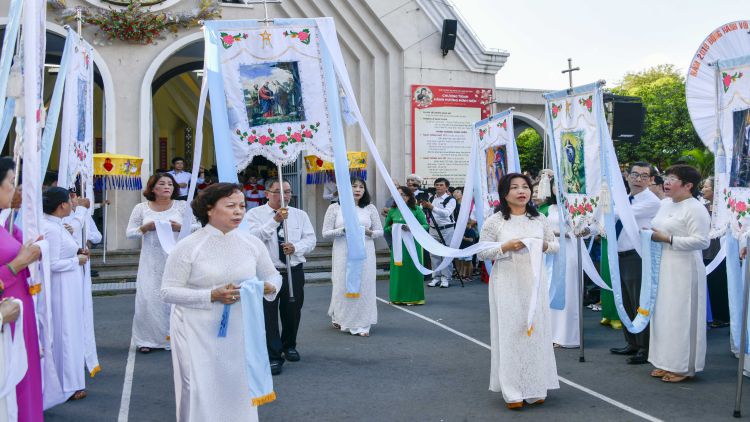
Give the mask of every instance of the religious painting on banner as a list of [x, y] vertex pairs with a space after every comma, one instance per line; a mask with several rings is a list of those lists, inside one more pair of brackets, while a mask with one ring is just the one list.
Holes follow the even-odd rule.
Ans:
[[475, 122], [490, 116], [493, 89], [437, 86], [411, 85], [412, 139], [412, 171], [423, 177], [429, 186], [439, 177], [446, 177], [453, 186], [464, 186], [468, 165]]
[[74, 54], [70, 62], [69, 68], [65, 76], [65, 88], [63, 96], [63, 108], [61, 130], [60, 162], [58, 180], [59, 185], [70, 189], [75, 186], [76, 179], [80, 177], [81, 181], [88, 187], [92, 187], [93, 177], [93, 155], [94, 151], [93, 140], [93, 77], [92, 47], [74, 33], [68, 33], [75, 38], [74, 45]]
[[715, 78], [717, 85], [715, 90], [718, 100], [720, 137], [715, 142], [714, 151], [717, 151], [715, 162], [715, 191], [722, 193], [714, 196], [714, 212], [712, 218], [712, 235], [723, 232], [729, 226], [735, 238], [747, 231], [750, 218], [750, 110], [748, 103], [750, 94], [750, 55], [736, 58], [718, 61]]
[[208, 36], [216, 48], [220, 78], [226, 98], [227, 114], [232, 151], [238, 171], [245, 168], [255, 155], [262, 155], [277, 164], [286, 164], [295, 160], [300, 152], [307, 150], [328, 160], [333, 160], [331, 133], [327, 103], [326, 80], [323, 73], [319, 29], [314, 25], [290, 24], [248, 27], [247, 22], [225, 21], [220, 28], [208, 28]]
[[493, 214], [495, 208], [500, 202], [498, 190], [499, 182], [504, 175], [514, 172], [520, 172], [517, 149], [515, 142], [512, 110], [506, 110], [474, 124], [475, 139], [478, 144], [479, 165], [478, 166], [479, 176], [476, 180], [479, 184], [483, 201], [482, 209], [485, 219]]
[[556, 181], [559, 193], [558, 202], [564, 205], [565, 217], [568, 227], [577, 233], [590, 226], [601, 228], [602, 221], [599, 206], [603, 175], [601, 126], [599, 126], [602, 110], [594, 104], [600, 92], [597, 83], [574, 89], [569, 95], [568, 90], [546, 95], [548, 112], [548, 129], [557, 157]]

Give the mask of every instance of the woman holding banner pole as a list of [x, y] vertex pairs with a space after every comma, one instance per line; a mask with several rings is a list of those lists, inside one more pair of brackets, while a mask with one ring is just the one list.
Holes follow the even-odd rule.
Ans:
[[664, 243], [659, 270], [659, 285], [650, 325], [650, 344], [648, 360], [656, 367], [650, 374], [666, 382], [676, 383], [690, 378], [704, 369], [706, 349], [706, 273], [701, 251], [709, 246], [710, 217], [705, 207], [695, 198], [700, 190], [701, 174], [694, 168], [687, 165], [675, 165], [666, 170], [664, 189], [666, 195], [657, 214], [652, 221], [653, 232], [652, 241]]
[[[509, 409], [520, 409], [526, 404], [542, 404], [549, 390], [559, 388], [556, 366], [549, 324], [549, 300], [544, 281], [546, 277], [541, 252], [556, 253], [559, 247], [558, 242], [545, 217], [538, 212], [531, 202], [531, 180], [526, 176], [516, 173], [510, 173], [501, 179], [498, 187], [500, 203], [495, 214], [488, 218], [482, 229], [480, 241], [502, 243], [499, 248], [486, 250], [478, 254], [479, 260], [495, 260], [491, 272], [489, 298], [491, 330], [491, 356], [490, 391], [501, 392]], [[535, 252], [526, 247], [541, 242], [538, 260], [531, 258]], [[529, 328], [529, 315], [533, 323]]]

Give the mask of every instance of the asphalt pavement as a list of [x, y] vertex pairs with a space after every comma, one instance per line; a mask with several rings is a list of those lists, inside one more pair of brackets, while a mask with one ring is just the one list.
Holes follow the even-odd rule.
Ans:
[[[711, 421], [732, 420], [735, 392], [737, 360], [729, 353], [728, 328], [709, 330], [706, 369], [694, 379], [680, 384], [667, 384], [649, 376], [650, 365], [627, 365], [622, 357], [610, 354], [608, 348], [624, 345], [623, 333], [598, 325], [600, 313], [586, 310], [584, 335], [586, 362], [579, 363], [579, 349], [555, 349], [561, 388], [550, 392], [545, 404], [514, 411], [506, 410], [501, 394], [488, 391], [489, 373], [489, 317], [486, 285], [474, 281], [461, 288], [455, 285], [448, 289], [427, 288], [425, 306], [395, 307], [382, 300], [378, 303], [379, 321], [368, 338], [356, 337], [334, 330], [326, 313], [330, 299], [331, 285], [307, 285], [298, 345], [301, 362], [286, 362], [281, 375], [273, 378], [278, 400], [259, 409], [260, 420], [291, 421], [457, 421], [537, 420], [554, 421], [627, 421], [650, 420]], [[174, 392], [170, 351], [156, 351], [146, 355], [134, 353], [130, 348], [134, 295], [94, 298], [97, 342], [102, 371], [87, 383], [88, 399], [63, 404], [44, 413], [47, 421], [168, 421], [174, 419]], [[749, 385], [743, 396], [745, 416], [750, 418], [750, 389]], [[378, 282], [378, 297], [387, 300], [388, 281]]]

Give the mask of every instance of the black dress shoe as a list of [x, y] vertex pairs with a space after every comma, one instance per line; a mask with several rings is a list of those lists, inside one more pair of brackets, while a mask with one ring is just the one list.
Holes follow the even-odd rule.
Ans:
[[640, 364], [644, 364], [648, 363], [648, 353], [644, 351], [638, 351], [635, 355], [627, 359], [626, 362], [629, 364], [634, 364], [632, 365]]
[[287, 349], [284, 353], [285, 358], [287, 361], [296, 362], [300, 360], [300, 356], [297, 350], [293, 348]]
[[272, 362], [271, 364], [270, 362], [271, 374], [273, 375], [277, 375], [281, 374], [282, 370], [282, 363], [276, 362]]
[[611, 353], [619, 355], [632, 355], [636, 354], [638, 350], [634, 348], [629, 345], [626, 346], [621, 348], [611, 348], [610, 351]]

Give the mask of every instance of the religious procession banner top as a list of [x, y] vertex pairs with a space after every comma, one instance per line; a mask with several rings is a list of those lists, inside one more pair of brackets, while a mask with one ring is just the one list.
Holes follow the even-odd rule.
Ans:
[[63, 99], [63, 119], [61, 125], [61, 145], [58, 184], [66, 188], [71, 188], [75, 186], [76, 178], [80, 176], [82, 182], [88, 187], [92, 186], [94, 173], [93, 166], [93, 87], [94, 78], [92, 54], [93, 48], [70, 29], [67, 37], [73, 37], [73, 54], [65, 78], [65, 87]]
[[558, 192], [557, 199], [559, 203], [564, 205], [566, 220], [570, 228], [577, 232], [591, 226], [601, 226], [601, 215], [598, 211], [602, 184], [602, 171], [601, 136], [599, 124], [603, 110], [597, 106], [601, 92], [597, 83], [569, 90], [545, 95], [548, 111], [548, 132], [557, 158], [555, 163], [559, 170], [554, 173], [561, 179], [556, 181]]
[[716, 144], [713, 149], [717, 151], [715, 161], [715, 191], [720, 194], [714, 196], [714, 212], [712, 220], [712, 236], [725, 230], [728, 225], [736, 239], [750, 228], [750, 167], [750, 55], [727, 60], [719, 60], [715, 69], [717, 88], [720, 137], [714, 139]]
[[319, 31], [313, 20], [301, 24], [294, 24], [265, 26], [258, 24], [249, 27], [247, 21], [206, 22], [206, 37], [217, 52], [218, 67], [207, 70], [220, 73], [220, 81], [226, 97], [228, 132], [237, 169], [242, 169], [258, 154], [280, 165], [293, 161], [304, 149], [329, 161], [333, 160], [331, 133], [327, 104], [326, 79], [324, 75]]
[[513, 114], [510, 109], [478, 122], [474, 125], [475, 139], [478, 143], [479, 165], [477, 166], [479, 173], [479, 180], [483, 203], [484, 218], [491, 216], [500, 201], [498, 189], [500, 179], [508, 173], [521, 172], [517, 148], [514, 135]]

